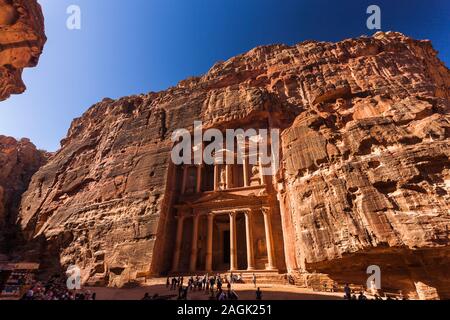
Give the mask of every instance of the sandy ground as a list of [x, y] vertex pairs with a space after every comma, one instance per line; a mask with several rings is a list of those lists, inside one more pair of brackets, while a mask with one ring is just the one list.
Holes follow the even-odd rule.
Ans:
[[[150, 280], [143, 286], [132, 288], [101, 288], [97, 287], [93, 288], [85, 288], [97, 293], [97, 300], [140, 300], [147, 292], [151, 297], [155, 294], [162, 296], [169, 296], [173, 295], [172, 299], [176, 299], [178, 292], [165, 287], [166, 278], [162, 279], [154, 279]], [[314, 292], [312, 289], [298, 288], [292, 285], [262, 284], [258, 284], [263, 294], [263, 300], [342, 300], [343, 293]], [[232, 288], [237, 294], [240, 300], [255, 300], [255, 287], [251, 284], [234, 284]], [[208, 300], [210, 296], [203, 291], [190, 291], [188, 294], [188, 300]], [[223, 287], [226, 289], [226, 285]]]

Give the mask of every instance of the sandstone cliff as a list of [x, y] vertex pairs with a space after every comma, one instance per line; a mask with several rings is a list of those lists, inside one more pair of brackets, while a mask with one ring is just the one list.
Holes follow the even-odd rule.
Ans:
[[36, 0], [0, 0], [0, 101], [7, 99], [12, 94], [17, 94], [21, 93], [26, 89], [21, 77], [23, 69], [27, 67], [33, 67], [37, 64], [46, 39], [44, 32], [44, 28], [43, 17], [40, 6]]
[[[21, 77], [23, 68], [35, 66], [37, 63], [46, 39], [44, 32], [43, 17], [40, 7], [36, 0], [0, 0], [0, 101], [7, 99], [12, 94], [22, 93], [25, 89]], [[0, 253], [10, 252], [13, 244], [20, 236], [15, 223], [22, 193], [27, 189], [31, 177], [45, 161], [48, 155], [40, 151], [27, 139], [17, 141], [13, 138], [0, 135]]]
[[24, 139], [17, 141], [13, 138], [0, 135], [0, 253], [7, 253], [11, 251], [12, 244], [18, 237], [16, 226], [17, 213], [22, 193], [27, 189], [32, 176], [46, 160], [47, 154], [38, 150], [28, 139]]
[[398, 33], [389, 32], [334, 43], [307, 41], [294, 46], [278, 45], [260, 47], [216, 65], [204, 76], [183, 81], [166, 91], [122, 98], [117, 100], [106, 99], [90, 108], [81, 118], [74, 120], [59, 152], [37, 172], [22, 200], [20, 221], [24, 234], [30, 241], [39, 239], [41, 247], [27, 252], [55, 268], [74, 263], [82, 267], [84, 279], [120, 286], [136, 276], [137, 272], [149, 270], [156, 275], [167, 271], [164, 242], [171, 241], [170, 210], [172, 184], [168, 176], [170, 164], [171, 134], [177, 128], [192, 128], [193, 120], [202, 120], [207, 126], [238, 125], [271, 115], [275, 124], [282, 128], [282, 166], [273, 184], [277, 188], [283, 225], [287, 271], [299, 277], [306, 272], [324, 272], [335, 280], [364, 283], [366, 266], [373, 264], [381, 266], [386, 286], [404, 290], [413, 295], [450, 297], [448, 277], [449, 263], [450, 189], [449, 134], [450, 72], [438, 58], [429, 41], [417, 41]]

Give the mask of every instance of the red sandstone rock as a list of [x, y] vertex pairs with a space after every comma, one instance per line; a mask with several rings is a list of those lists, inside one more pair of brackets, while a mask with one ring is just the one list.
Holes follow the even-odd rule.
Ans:
[[270, 119], [273, 126], [282, 128], [282, 165], [273, 186], [278, 197], [283, 237], [277, 241], [278, 262], [300, 282], [314, 272], [326, 273], [328, 277], [341, 282], [365, 283], [367, 266], [373, 264], [381, 266], [383, 287], [402, 290], [413, 297], [450, 297], [449, 268], [450, 149], [449, 134], [450, 72], [438, 58], [429, 41], [417, 41], [395, 32], [381, 33], [334, 43], [308, 41], [294, 46], [277, 45], [260, 47], [216, 65], [204, 76], [181, 81], [178, 86], [162, 92], [122, 98], [117, 100], [106, 99], [90, 108], [82, 117], [74, 121], [57, 154], [35, 174], [21, 204], [20, 225], [29, 241], [40, 239], [43, 250], [28, 251], [26, 255], [42, 259], [54, 268], [76, 263], [83, 269], [83, 280], [98, 281], [112, 285], [122, 285], [142, 272], [160, 274], [168, 271], [172, 253], [169, 249], [174, 240], [172, 196], [177, 183], [170, 175], [171, 132], [179, 128], [192, 128], [193, 120], [201, 120], [209, 127], [236, 127]]
[[32, 67], [36, 66], [46, 40], [44, 32], [43, 16], [39, 5], [36, 0], [0, 0], [0, 101], [7, 99], [12, 94], [16, 94], [21, 93], [25, 90], [25, 86], [21, 78], [22, 70], [27, 67]]
[[10, 252], [13, 240], [18, 236], [15, 232], [15, 223], [17, 218], [18, 208], [22, 194], [27, 188], [32, 176], [46, 160], [47, 154], [38, 150], [28, 139], [24, 139], [17, 141], [13, 138], [0, 135], [0, 252]]

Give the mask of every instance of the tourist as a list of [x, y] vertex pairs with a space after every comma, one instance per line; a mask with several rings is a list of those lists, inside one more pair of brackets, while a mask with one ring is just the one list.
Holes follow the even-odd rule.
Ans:
[[221, 288], [219, 290], [218, 288], [217, 300], [221, 301], [226, 300], [226, 295]]
[[150, 298], [149, 293], [145, 293], [143, 298], [140, 300], [150, 300]]
[[338, 284], [335, 282], [333, 282], [331, 292], [337, 292], [338, 290]]
[[367, 298], [361, 290], [358, 297], [358, 300], [367, 300]]
[[197, 274], [195, 280], [195, 290], [199, 290], [200, 288], [200, 278]]
[[168, 288], [170, 284], [170, 280], [168, 276], [166, 282], [166, 288]]
[[34, 292], [31, 288], [27, 291], [26, 296], [26, 300], [32, 300], [33, 298]]
[[206, 286], [207, 282], [207, 275], [204, 275], [202, 281], [202, 290], [207, 290]]
[[346, 283], [344, 287], [344, 291], [345, 295], [344, 294], [344, 299], [350, 300], [351, 298], [351, 289], [348, 283]]
[[238, 300], [238, 295], [234, 292], [236, 291], [231, 290], [231, 286], [229, 290], [228, 288], [227, 297], [227, 299], [230, 300]]
[[209, 280], [209, 282], [210, 290], [213, 291], [214, 289], [215, 280], [214, 277], [211, 277]]
[[259, 287], [258, 287], [256, 291], [256, 300], [262, 300], [262, 292]]
[[185, 288], [181, 287], [179, 289], [179, 293], [178, 300], [187, 300], [188, 291], [188, 287]]
[[252, 275], [254, 287], [256, 288], [257, 283], [257, 279], [255, 273], [253, 273], [253, 277]]

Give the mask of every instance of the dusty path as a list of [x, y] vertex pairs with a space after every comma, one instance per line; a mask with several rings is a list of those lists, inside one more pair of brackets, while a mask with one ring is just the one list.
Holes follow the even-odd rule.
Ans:
[[[151, 297], [155, 294], [162, 296], [177, 295], [177, 291], [173, 291], [165, 287], [165, 279], [152, 279], [147, 282], [145, 286], [130, 288], [85, 288], [96, 292], [98, 300], [140, 300], [147, 292]], [[344, 293], [335, 293], [315, 292], [311, 289], [299, 288], [291, 285], [263, 284], [259, 285], [263, 293], [263, 300], [341, 300]], [[240, 300], [255, 300], [255, 287], [251, 284], [234, 284], [233, 289], [238, 295]], [[188, 300], [208, 300], [209, 296], [203, 291], [191, 291], [188, 295]]]

